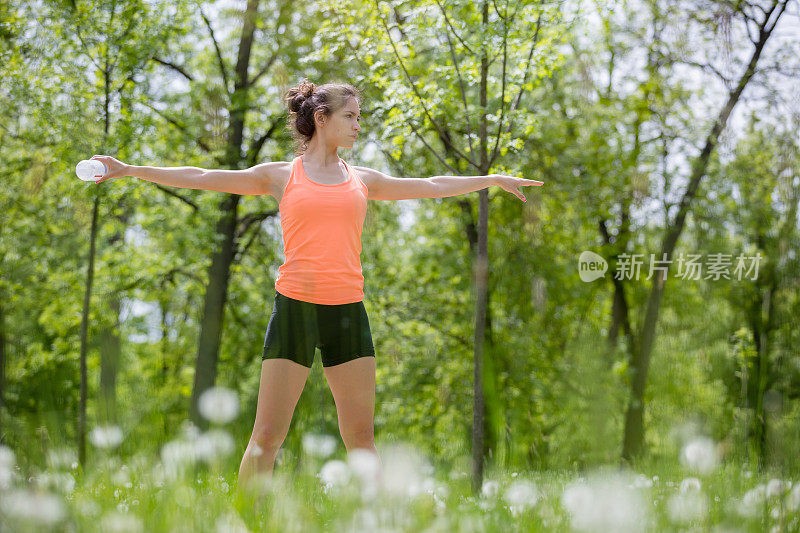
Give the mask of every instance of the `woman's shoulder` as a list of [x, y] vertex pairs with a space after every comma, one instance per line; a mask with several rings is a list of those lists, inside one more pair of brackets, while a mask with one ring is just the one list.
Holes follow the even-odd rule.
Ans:
[[256, 165], [253, 169], [266, 184], [267, 189], [271, 195], [275, 196], [281, 192], [285, 187], [290, 177], [295, 158], [291, 161], [281, 161], [267, 162]]

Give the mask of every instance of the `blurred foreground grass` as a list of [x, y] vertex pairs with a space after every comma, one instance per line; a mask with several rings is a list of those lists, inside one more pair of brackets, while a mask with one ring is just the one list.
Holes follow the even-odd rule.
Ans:
[[701, 437], [688, 441], [674, 463], [642, 464], [623, 470], [611, 466], [584, 472], [551, 471], [537, 472], [487, 470], [481, 494], [473, 496], [470, 490], [469, 460], [449, 466], [434, 464], [407, 443], [377, 443], [384, 475], [377, 481], [374, 456], [360, 449], [348, 455], [337, 449], [337, 439], [328, 435], [304, 435], [302, 455], [294, 456], [281, 450], [272, 479], [259, 483], [260, 492], [238, 492], [236, 485], [239, 461], [231, 435], [219, 427], [203, 433], [187, 423], [179, 437], [163, 445], [158, 456], [139, 454], [123, 458], [115, 452], [122, 437], [120, 428], [97, 428], [92, 434], [92, 458], [85, 472], [78, 467], [76, 451], [62, 447], [48, 450], [43, 461], [32, 463], [26, 451], [0, 447], [0, 531], [160, 531], [269, 532], [354, 531], [468, 532], [473, 531], [707, 531], [719, 532], [800, 530], [800, 482], [750, 472], [741, 465], [719, 460], [714, 441]]

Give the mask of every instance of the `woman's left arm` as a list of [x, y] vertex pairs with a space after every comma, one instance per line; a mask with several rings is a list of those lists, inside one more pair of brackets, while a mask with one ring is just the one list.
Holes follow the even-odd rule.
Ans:
[[459, 195], [484, 189], [493, 185], [497, 185], [507, 191], [517, 195], [521, 200], [527, 201], [519, 190], [519, 186], [541, 186], [544, 182], [496, 174], [484, 176], [456, 176], [446, 175], [427, 178], [396, 178], [366, 167], [355, 167], [370, 192], [367, 198], [378, 200], [393, 200], [446, 197]]
[[524, 186], [540, 186], [544, 183], [540, 181], [532, 180], [505, 175], [494, 174], [486, 176], [435, 176], [429, 179], [437, 186], [439, 193], [439, 197], [453, 196], [484, 189], [489, 186], [496, 185], [518, 196], [522, 201], [526, 201], [525, 196], [519, 191], [519, 187]]

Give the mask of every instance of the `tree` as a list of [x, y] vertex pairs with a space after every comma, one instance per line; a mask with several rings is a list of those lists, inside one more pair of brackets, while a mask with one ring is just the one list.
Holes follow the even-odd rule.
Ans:
[[[328, 54], [352, 51], [367, 73], [362, 79], [385, 99], [371, 110], [384, 118], [384, 127], [389, 129], [392, 148], [383, 151], [395, 161], [419, 159], [429, 166], [461, 176], [471, 170], [476, 174], [509, 173], [518, 157], [524, 138], [534, 127], [526, 108], [530, 91], [544, 80], [560, 61], [555, 47], [562, 25], [558, 2], [524, 2], [502, 7], [489, 2], [416, 2], [412, 5], [376, 1], [370, 4], [331, 2], [324, 4], [331, 16], [322, 29], [333, 38]], [[474, 390], [472, 441], [473, 467], [473, 491], [482, 487], [485, 446], [485, 384], [495, 378], [486, 374], [484, 362], [493, 358], [489, 286], [488, 229], [489, 201], [488, 190], [479, 191], [478, 220], [474, 217], [472, 203], [466, 198], [453, 199], [465, 214], [465, 233], [472, 251], [475, 307], [473, 348]], [[489, 406], [497, 405], [494, 397], [489, 397]], [[494, 419], [502, 417], [501, 413], [493, 412]]]

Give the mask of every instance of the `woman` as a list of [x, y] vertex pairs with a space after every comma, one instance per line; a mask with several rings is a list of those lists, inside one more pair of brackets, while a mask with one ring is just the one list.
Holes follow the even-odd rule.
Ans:
[[289, 122], [299, 147], [292, 162], [267, 162], [245, 170], [208, 170], [195, 167], [165, 167], [129, 166], [109, 156], [93, 156], [107, 165], [108, 173], [97, 183], [117, 177], [131, 176], [174, 187], [211, 190], [246, 195], [270, 194], [278, 200], [285, 248], [285, 260], [277, 275], [275, 301], [265, 337], [260, 384], [254, 428], [239, 469], [239, 486], [245, 485], [257, 472], [270, 477], [276, 456], [287, 434], [293, 413], [310, 371], [317, 346], [320, 350], [324, 373], [335, 400], [340, 432], [348, 452], [356, 447], [376, 452], [373, 435], [375, 384], [375, 353], [368, 319], [363, 302], [363, 279], [360, 261], [361, 235], [368, 199], [392, 200], [454, 196], [497, 185], [526, 201], [518, 187], [539, 185], [543, 182], [499, 175], [479, 176], [442, 176], [398, 179], [372, 169], [347, 164], [338, 155], [339, 147], [352, 148], [360, 129], [360, 94], [352, 85], [333, 83], [317, 86], [305, 80], [284, 95], [289, 108]]

